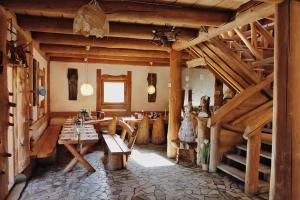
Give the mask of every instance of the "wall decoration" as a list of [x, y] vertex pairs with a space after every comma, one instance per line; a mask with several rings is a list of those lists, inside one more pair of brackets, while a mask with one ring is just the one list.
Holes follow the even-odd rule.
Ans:
[[70, 100], [77, 100], [78, 90], [78, 70], [73, 68], [68, 68], [68, 72], [67, 76], [68, 80], [69, 99]]
[[147, 91], [148, 93], [148, 102], [156, 102], [157, 86], [156, 88], [157, 80], [157, 74], [155, 73], [148, 73], [147, 79], [148, 83]]

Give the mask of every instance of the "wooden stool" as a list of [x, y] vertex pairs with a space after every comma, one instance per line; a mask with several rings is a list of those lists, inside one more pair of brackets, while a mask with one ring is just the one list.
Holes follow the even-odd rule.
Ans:
[[195, 160], [196, 156], [195, 151], [197, 147], [197, 142], [191, 142], [191, 143], [180, 141], [178, 138], [177, 140], [173, 140], [171, 143], [173, 147], [177, 149], [176, 161], [177, 165], [179, 162], [180, 152], [183, 150], [188, 150], [189, 157], [192, 164], [195, 164], [196, 158]]
[[162, 144], [166, 142], [165, 130], [164, 125], [164, 121], [162, 116], [160, 116], [160, 117], [154, 120], [151, 139], [152, 144]]

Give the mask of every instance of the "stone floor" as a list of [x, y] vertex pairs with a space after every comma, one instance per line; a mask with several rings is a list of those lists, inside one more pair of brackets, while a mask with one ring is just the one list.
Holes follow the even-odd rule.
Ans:
[[97, 171], [93, 173], [89, 173], [79, 164], [69, 173], [63, 174], [63, 169], [72, 157], [62, 146], [58, 150], [58, 161], [55, 165], [40, 166], [34, 171], [34, 175], [25, 189], [21, 198], [23, 200], [42, 200], [46, 199], [61, 200], [97, 199], [120, 200], [127, 199], [140, 200], [145, 199], [156, 200], [187, 200], [198, 199], [202, 200], [237, 199], [265, 199], [266, 194], [250, 197], [246, 196], [242, 191], [242, 185], [231, 179], [226, 176], [204, 172], [199, 167], [191, 166], [187, 163], [176, 165], [173, 160], [167, 159], [165, 155], [166, 150], [166, 146], [156, 146], [150, 145], [144, 146], [136, 147], [129, 159], [128, 169], [116, 171], [106, 171], [100, 159], [103, 155], [102, 151], [96, 151], [85, 156]]

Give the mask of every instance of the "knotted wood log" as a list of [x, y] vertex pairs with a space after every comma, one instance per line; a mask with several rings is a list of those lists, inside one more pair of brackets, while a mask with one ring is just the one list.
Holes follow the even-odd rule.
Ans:
[[149, 118], [146, 116], [144, 116], [140, 123], [138, 125], [138, 129], [136, 141], [136, 144], [148, 144], [149, 142], [149, 135], [150, 137], [149, 130]]
[[155, 120], [153, 124], [153, 127], [151, 139], [152, 144], [162, 144], [166, 142], [166, 138], [164, 125], [164, 121], [162, 116], [161, 116]]

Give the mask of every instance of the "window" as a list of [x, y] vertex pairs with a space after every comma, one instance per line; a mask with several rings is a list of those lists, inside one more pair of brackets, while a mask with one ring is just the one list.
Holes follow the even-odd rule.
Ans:
[[129, 70], [126, 75], [112, 76], [114, 75], [101, 74], [101, 69], [97, 69], [97, 110], [102, 110], [109, 114], [117, 115], [121, 115], [128, 114], [131, 110], [131, 73]]
[[125, 101], [125, 82], [103, 82], [104, 86], [103, 85], [104, 93], [104, 103], [124, 103]]

